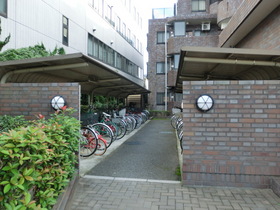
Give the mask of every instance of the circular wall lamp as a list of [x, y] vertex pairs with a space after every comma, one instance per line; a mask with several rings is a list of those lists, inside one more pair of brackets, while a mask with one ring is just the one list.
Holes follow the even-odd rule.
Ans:
[[51, 100], [51, 105], [54, 110], [58, 110], [65, 106], [66, 104], [66, 103], [65, 99], [61, 96], [54, 96]]
[[214, 100], [213, 99], [210, 95], [204, 94], [200, 96], [199, 96], [196, 101], [196, 105], [198, 109], [199, 110], [205, 112], [206, 112], [213, 108], [214, 104]]

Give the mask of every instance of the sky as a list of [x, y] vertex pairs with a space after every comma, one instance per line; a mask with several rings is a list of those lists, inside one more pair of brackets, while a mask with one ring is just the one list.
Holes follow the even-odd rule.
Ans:
[[173, 7], [174, 3], [178, 2], [176, 1], [178, 0], [140, 0], [142, 1], [137, 0], [136, 1], [139, 5], [137, 6], [142, 9], [141, 14], [142, 12], [143, 18], [144, 18], [148, 19], [152, 17], [152, 8], [164, 8]]

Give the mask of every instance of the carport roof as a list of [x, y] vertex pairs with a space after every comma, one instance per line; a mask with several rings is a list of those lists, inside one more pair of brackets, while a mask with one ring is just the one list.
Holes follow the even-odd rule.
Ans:
[[182, 81], [203, 80], [280, 80], [280, 50], [264, 50], [228, 48], [218, 48], [196, 47], [183, 47], [181, 50], [180, 60], [176, 83], [176, 92], [182, 92]]
[[29, 59], [12, 61], [0, 62], [0, 75], [1, 83], [66, 83], [64, 82], [71, 83], [76, 82], [80, 84], [82, 93], [92, 93], [98, 95], [121, 97], [125, 97], [132, 94], [140, 94], [149, 92], [145, 87], [144, 81], [138, 78], [103, 63], [97, 60], [82, 54], [83, 53], [74, 53], [76, 54], [71, 54]]

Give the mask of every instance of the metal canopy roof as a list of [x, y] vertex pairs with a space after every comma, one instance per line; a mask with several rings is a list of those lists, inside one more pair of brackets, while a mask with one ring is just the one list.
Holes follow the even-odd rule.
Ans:
[[239, 49], [235, 48], [217, 48], [195, 47], [183, 47], [181, 50], [180, 60], [176, 83], [176, 92], [182, 92], [182, 81], [186, 80], [190, 81], [191, 80], [280, 80], [280, 51], [272, 50]]
[[8, 83], [53, 83], [76, 82], [80, 84], [82, 93], [91, 93], [98, 95], [121, 97], [125, 97], [132, 94], [148, 93], [149, 91], [144, 88], [144, 81], [131, 75], [112, 67], [90, 57], [86, 56], [81, 53], [74, 53], [76, 54], [71, 54], [21, 60], [0, 62], [0, 74], [1, 84]]

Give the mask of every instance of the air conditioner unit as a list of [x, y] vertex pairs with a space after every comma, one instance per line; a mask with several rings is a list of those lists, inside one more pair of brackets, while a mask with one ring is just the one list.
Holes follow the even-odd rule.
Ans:
[[210, 23], [202, 23], [201, 28], [202, 31], [209, 31], [210, 29]]

